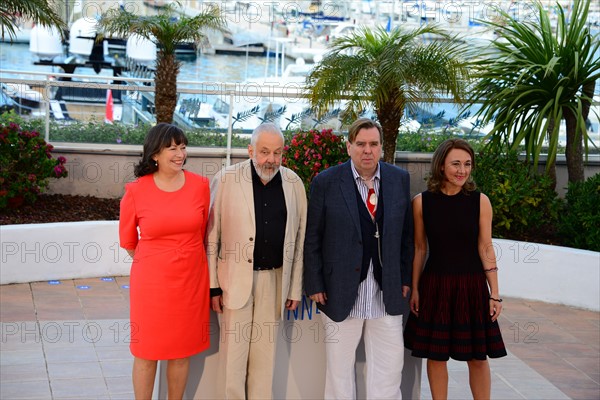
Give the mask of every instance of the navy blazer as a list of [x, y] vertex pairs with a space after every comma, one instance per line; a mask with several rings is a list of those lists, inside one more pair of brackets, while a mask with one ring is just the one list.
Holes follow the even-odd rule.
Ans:
[[[355, 184], [349, 160], [344, 164], [329, 168], [315, 177], [311, 184], [304, 249], [304, 288], [307, 295], [323, 292], [327, 295], [326, 305], [318, 305], [319, 309], [335, 322], [346, 320], [356, 301], [360, 280], [363, 251], [359, 212], [355, 190]], [[402, 285], [411, 286], [412, 264], [414, 251], [413, 238], [413, 219], [410, 195], [409, 175], [407, 171], [380, 161], [380, 176], [383, 189], [384, 219], [382, 238], [382, 272], [383, 298], [386, 312], [391, 315], [402, 315]]]

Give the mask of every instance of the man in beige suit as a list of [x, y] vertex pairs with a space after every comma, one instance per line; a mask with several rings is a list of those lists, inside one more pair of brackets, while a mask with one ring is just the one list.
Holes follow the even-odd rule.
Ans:
[[285, 309], [294, 311], [302, 296], [302, 259], [307, 207], [305, 190], [301, 179], [291, 170], [281, 166], [284, 138], [278, 127], [266, 122], [255, 129], [248, 150], [251, 159], [224, 169], [214, 177], [211, 187], [212, 200], [207, 232], [207, 251], [211, 285], [212, 309], [220, 314], [219, 389], [224, 399], [271, 399], [277, 327]]

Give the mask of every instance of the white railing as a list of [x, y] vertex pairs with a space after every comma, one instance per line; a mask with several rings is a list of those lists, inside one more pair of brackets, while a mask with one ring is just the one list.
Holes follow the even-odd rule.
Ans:
[[[0, 70], [0, 82], [6, 91], [18, 96], [24, 97], [24, 91], [31, 87], [38, 91], [28, 91], [37, 95], [40, 104], [39, 113], [45, 120], [45, 140], [50, 141], [51, 106], [57, 106], [54, 96], [58, 88], [81, 89], [95, 89], [97, 94], [107, 90], [120, 91], [121, 103], [122, 107], [127, 107], [129, 122], [136, 123], [140, 121], [152, 123], [155, 117], [147, 105], [154, 105], [154, 79], [141, 77], [69, 74], [65, 73]], [[302, 110], [309, 108], [308, 102], [304, 100], [308, 95], [302, 80], [283, 80], [279, 78], [265, 78], [265, 79], [240, 83], [189, 81], [178, 81], [178, 95], [182, 97], [200, 96], [199, 102], [204, 103], [210, 111], [211, 118], [219, 118], [221, 127], [227, 129], [227, 154], [230, 154], [232, 137], [234, 126], [240, 119], [235, 117], [234, 110], [245, 111], [262, 103], [263, 107], [260, 112], [264, 113], [267, 107], [286, 106], [288, 110], [286, 115], [294, 117], [300, 115]], [[70, 105], [77, 103], [87, 116], [77, 119], [97, 118], [101, 113], [97, 112], [99, 106], [105, 107], [105, 103], [101, 99], [95, 103], [96, 111], [90, 111], [89, 103], [68, 101]], [[183, 108], [179, 108], [173, 120], [180, 125], [188, 124], [193, 127], [194, 121], [180, 112]], [[595, 143], [599, 142], [600, 121], [594, 120], [594, 125], [591, 131]], [[593, 105], [594, 110], [590, 114], [590, 118], [597, 118], [600, 113], [600, 101], [595, 101]], [[139, 74], [150, 77], [150, 71], [141, 71], [137, 66], [130, 74]], [[454, 103], [452, 99], [441, 96], [435, 100], [441, 103]], [[225, 106], [220, 110], [208, 103], [210, 99]], [[252, 129], [261, 122], [253, 120], [252, 124], [248, 121], [247, 129]], [[469, 121], [477, 131], [485, 132], [475, 123]], [[430, 102], [422, 98], [423, 103]], [[198, 109], [194, 117], [198, 117]], [[104, 120], [103, 114], [99, 119]]]
[[[0, 70], [0, 81], [5, 92], [11, 97], [25, 98], [33, 95], [40, 105], [38, 111], [39, 115], [45, 119], [45, 140], [50, 141], [51, 106], [57, 88], [73, 88], [121, 91], [121, 103], [131, 107], [133, 121], [153, 122], [154, 114], [144, 110], [144, 102], [154, 104], [154, 79], [122, 76], [87, 75], [47, 72], [37, 72], [6, 70]], [[243, 83], [178, 81], [178, 95], [199, 95], [204, 103], [212, 96], [216, 96], [227, 105], [228, 113], [222, 115], [224, 121], [223, 125], [227, 127], [227, 141], [228, 155], [230, 152], [234, 121], [233, 110], [241, 98], [247, 103], [257, 103], [266, 98], [270, 101], [283, 98], [284, 102], [297, 102], [306, 96], [300, 83], [290, 82], [284, 84], [279, 80], [267, 81], [258, 83], [248, 82]], [[75, 101], [68, 104], [76, 104], [81, 108], [87, 109], [81, 119], [95, 118], [100, 114], [91, 110], [90, 104], [84, 101], [79, 102]], [[185, 117], [176, 114], [175, 118], [176, 122], [182, 122]], [[103, 102], [95, 102], [95, 107], [104, 106]], [[17, 111], [27, 106], [17, 106]], [[99, 120], [104, 120], [104, 114]]]

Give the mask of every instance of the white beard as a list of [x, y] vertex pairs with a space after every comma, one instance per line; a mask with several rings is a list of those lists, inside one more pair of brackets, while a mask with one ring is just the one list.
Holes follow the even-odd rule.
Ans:
[[255, 158], [253, 158], [252, 161], [258, 176], [260, 177], [260, 178], [265, 184], [271, 181], [274, 177], [279, 172], [280, 168], [280, 166], [275, 169], [271, 172], [272, 171], [266, 171], [260, 166]]

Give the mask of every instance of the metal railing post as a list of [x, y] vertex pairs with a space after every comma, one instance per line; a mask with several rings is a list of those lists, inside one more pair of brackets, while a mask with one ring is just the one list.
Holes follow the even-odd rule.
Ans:
[[227, 141], [226, 156], [226, 166], [231, 166], [231, 158], [232, 148], [231, 144], [232, 140], [232, 135], [233, 113], [234, 94], [233, 90], [230, 94], [229, 104], [228, 123]]
[[48, 98], [44, 101], [45, 111], [45, 139], [46, 143], [49, 143], [50, 139], [50, 99]]

